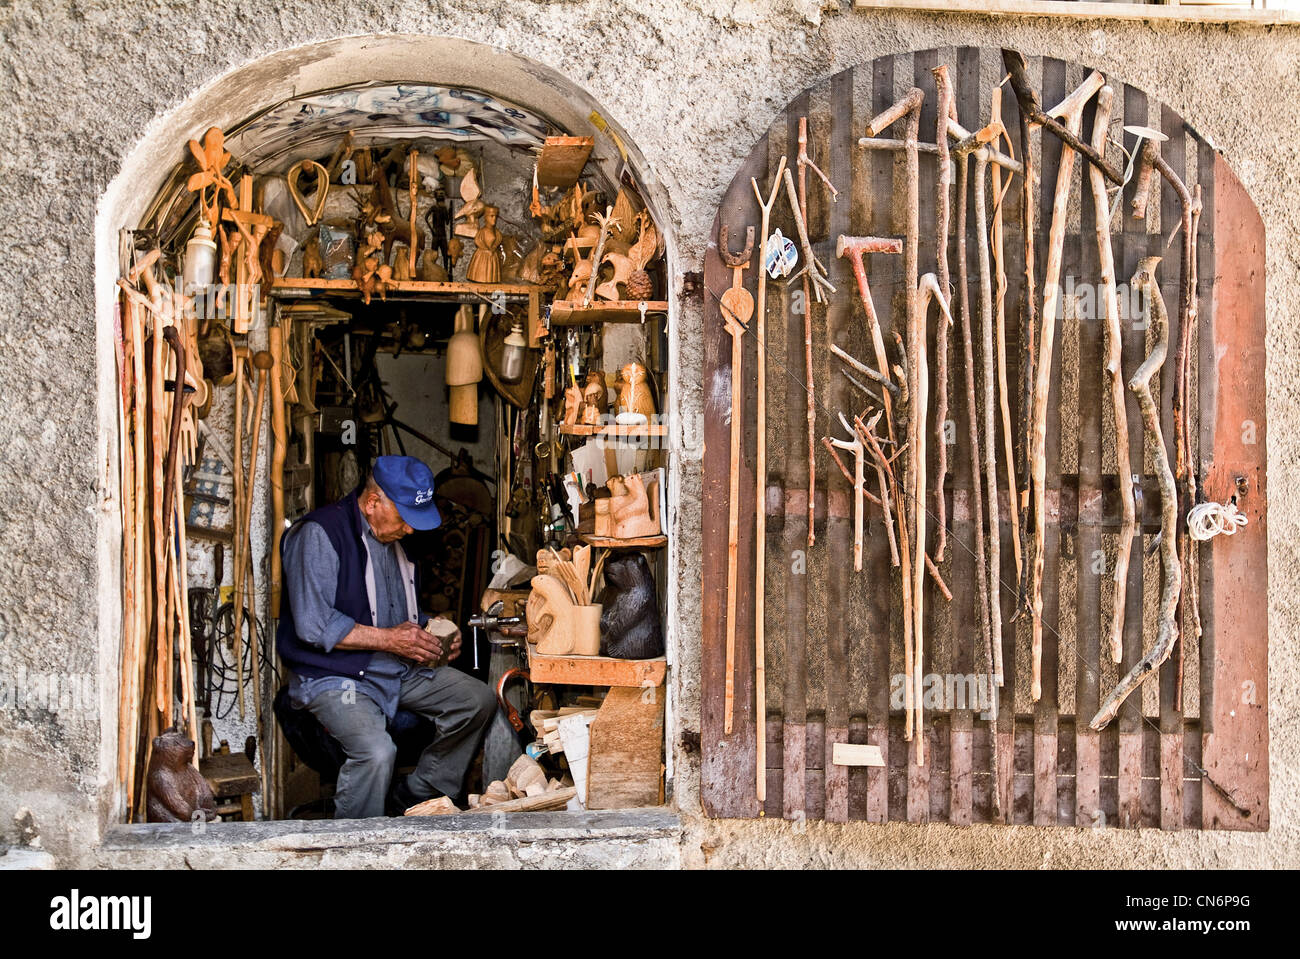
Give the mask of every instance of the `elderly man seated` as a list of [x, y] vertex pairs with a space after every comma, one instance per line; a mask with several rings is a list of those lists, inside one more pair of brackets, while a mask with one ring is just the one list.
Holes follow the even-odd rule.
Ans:
[[[347, 759], [339, 773], [335, 796], [336, 818], [361, 818], [395, 814], [423, 800], [445, 795], [462, 805], [465, 774], [482, 741], [497, 704], [487, 685], [446, 664], [460, 654], [461, 636], [450, 624], [443, 639], [422, 628], [430, 618], [418, 609], [418, 573], [398, 541], [415, 530], [430, 530], [440, 524], [431, 469], [413, 457], [379, 456], [363, 489], [306, 516], [282, 536], [282, 555], [285, 589], [277, 638], [278, 654], [291, 670], [290, 699], [295, 707], [309, 709], [341, 746]], [[386, 728], [399, 707], [432, 719], [438, 732], [409, 776], [392, 781], [396, 748]]]

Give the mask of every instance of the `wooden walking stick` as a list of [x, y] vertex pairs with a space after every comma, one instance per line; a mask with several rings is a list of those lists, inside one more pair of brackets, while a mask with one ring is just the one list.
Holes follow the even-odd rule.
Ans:
[[280, 614], [281, 586], [282, 575], [280, 549], [285, 517], [283, 479], [287, 442], [285, 415], [285, 399], [282, 380], [283, 362], [286, 349], [285, 336], [289, 330], [285, 325], [270, 329], [269, 350], [272, 363], [270, 368], [271, 428], [273, 443], [270, 476], [272, 500], [272, 519], [270, 555], [269, 616], [277, 619]]
[[[949, 194], [952, 184], [948, 139], [949, 114], [953, 111], [953, 92], [949, 81], [947, 64], [942, 64], [932, 69], [938, 99], [936, 141], [938, 148], [938, 167], [936, 179], [935, 247], [939, 288], [949, 298], [951, 288], [948, 255], [949, 210]], [[945, 428], [948, 412], [948, 359], [949, 345], [947, 324], [940, 323], [936, 331], [936, 396], [935, 413], [936, 435], [936, 474], [935, 478], [936, 528], [935, 561], [942, 563], [945, 555], [947, 518], [944, 485], [947, 470], [947, 447]], [[964, 194], [959, 201], [965, 203]]]
[[975, 385], [975, 368], [969, 296], [966, 229], [969, 157], [968, 152], [959, 152], [958, 156], [958, 195], [962, 198], [957, 215], [957, 235], [959, 322], [962, 344], [970, 455], [969, 471], [970, 475], [969, 506], [973, 533], [977, 600], [981, 635], [988, 660], [992, 671], [992, 639], [988, 584], [986, 572], [987, 554], [985, 549], [981, 460]]
[[[1174, 474], [1179, 496], [1178, 517], [1185, 517], [1193, 504], [1195, 493], [1190, 467], [1191, 437], [1186, 407], [1190, 388], [1190, 355], [1191, 335], [1197, 323], [1196, 269], [1197, 231], [1201, 205], [1199, 188], [1194, 196], [1161, 155], [1158, 143], [1153, 139], [1145, 142], [1139, 164], [1133, 206], [1134, 218], [1141, 219], [1145, 217], [1154, 172], [1158, 172], [1174, 190], [1181, 207], [1180, 229], [1183, 233], [1179, 310], [1180, 324], [1178, 343], [1175, 348], [1172, 405], [1175, 436], [1175, 457]], [[1194, 569], [1188, 568], [1184, 577], [1192, 612], [1194, 633], [1199, 637], [1201, 631], [1196, 593]], [[1190, 561], [1191, 551], [1187, 544], [1186, 524], [1180, 521], [1176, 527], [1176, 549], [1185, 562]], [[1177, 685], [1181, 700], [1181, 646]], [[1182, 633], [1182, 604], [1178, 608], [1178, 624]]]
[[[256, 371], [257, 387], [251, 438], [248, 473], [245, 488], [244, 528], [243, 533], [244, 543], [243, 560], [249, 583], [248, 594], [256, 604], [254, 564], [251, 553], [251, 515], [256, 483], [258, 450], [267, 390], [268, 370], [274, 370], [275, 366], [270, 351], [259, 351], [253, 355], [252, 362]], [[250, 633], [251, 661], [255, 714], [260, 735], [262, 721], [260, 667], [260, 650], [257, 640], [257, 616], [254, 608]]]
[[[805, 271], [802, 277], [802, 286], [804, 310], [805, 381], [807, 385], [806, 412], [808, 443], [808, 455], [807, 546], [812, 547], [815, 542], [815, 480], [816, 476], [815, 433], [816, 404], [814, 391], [815, 385], [812, 346], [812, 322], [810, 274]], [[798, 194], [798, 217], [806, 226], [807, 215], [806, 172], [810, 167], [821, 179], [830, 191], [834, 201], [838, 196], [838, 191], [830, 180], [810, 158], [807, 149], [808, 136], [806, 116], [800, 118], [798, 138], [799, 149], [797, 163], [799, 173]]]
[[[1042, 620], [1042, 583], [1045, 561], [1044, 550], [1046, 521], [1046, 426], [1053, 351], [1058, 309], [1060, 305], [1060, 280], [1075, 150], [1063, 140], [1053, 207], [1044, 277], [1041, 338], [1033, 401], [1033, 441], [1030, 456], [1034, 497], [1035, 545], [1031, 574], [1032, 656], [1031, 700], [1036, 702], [1041, 698]], [[1066, 129], [1077, 140], [1084, 106], [1105, 83], [1101, 73], [1094, 71], [1050, 113], [1049, 117], [1064, 117]], [[1056, 132], [1056, 125], [1048, 128]]]
[[988, 530], [987, 534], [989, 607], [991, 648], [990, 666], [994, 684], [1000, 687], [1003, 683], [1002, 656], [1002, 629], [1000, 599], [1001, 566], [1000, 537], [1000, 516], [996, 459], [995, 390], [994, 319], [986, 204], [987, 151], [977, 149], [975, 172], [975, 207], [977, 254], [979, 262], [983, 385], [982, 417], [983, 421], [984, 488], [987, 499]]
[[1176, 618], [1182, 575], [1176, 545], [1176, 527], [1178, 523], [1177, 492], [1160, 425], [1160, 411], [1152, 396], [1149, 382], [1163, 365], [1167, 354], [1168, 324], [1166, 308], [1154, 275], [1161, 257], [1145, 257], [1140, 262], [1131, 282], [1133, 288], [1143, 291], [1147, 298], [1155, 342], [1151, 351], [1129, 382], [1129, 387], [1137, 396], [1143, 417], [1147, 442], [1161, 490], [1161, 522], [1160, 547], [1164, 579], [1160, 608], [1157, 638], [1152, 648], [1112, 690], [1090, 723], [1092, 729], [1101, 730], [1116, 716], [1123, 701], [1166, 661], [1172, 652], [1178, 636]]
[[730, 254], [726, 224], [720, 226], [719, 255], [723, 263], [733, 269], [733, 284], [721, 297], [725, 328], [732, 338], [732, 395], [730, 415], [731, 435], [729, 509], [727, 631], [724, 713], [724, 735], [731, 735], [734, 710], [735, 643], [738, 584], [739, 487], [743, 415], [744, 386], [741, 375], [743, 359], [743, 336], [754, 311], [754, 300], [743, 284], [743, 271], [748, 266], [753, 247], [754, 227], [746, 227], [746, 246], [740, 255]]
[[855, 417], [855, 425], [860, 436], [871, 455], [881, 491], [880, 497], [891, 555], [891, 566], [900, 567], [900, 557], [896, 539], [894, 534], [892, 504], [897, 498], [897, 489], [890, 463], [885, 457], [874, 434], [874, 429], [882, 413], [878, 412], [865, 425], [859, 417]]
[[[1127, 578], [1132, 544], [1137, 528], [1133, 473], [1131, 468], [1125, 392], [1122, 369], [1122, 334], [1110, 228], [1109, 203], [1104, 175], [1094, 166], [1088, 170], [1095, 214], [1095, 229], [1100, 271], [1100, 298], [1104, 314], [1105, 355], [1103, 368], [1110, 385], [1110, 396], [1115, 435], [1116, 460], [1121, 508], [1121, 519], [1114, 577], [1114, 603], [1110, 628], [1110, 651], [1113, 662], [1118, 663], [1122, 660], [1122, 642], [1125, 613]], [[1114, 90], [1108, 85], [1099, 90], [1093, 128], [1092, 147], [1099, 153], [1104, 153], [1113, 101]]]
[[913, 569], [914, 673], [915, 688], [914, 705], [916, 713], [916, 765], [925, 765], [923, 728], [924, 622], [924, 589], [927, 553], [925, 546], [926, 520], [925, 494], [926, 488], [926, 438], [925, 421], [928, 409], [929, 372], [924, 331], [926, 314], [931, 300], [937, 301], [941, 312], [940, 322], [952, 322], [948, 304], [934, 274], [928, 273], [919, 279], [917, 293], [918, 309], [916, 329], [912, 331], [914, 343], [914, 358], [908, 367], [912, 382], [912, 416], [914, 444], [908, 458], [913, 478], [910, 494], [914, 501], [915, 557]]
[[232, 356], [235, 369], [234, 424], [233, 453], [234, 460], [232, 520], [233, 645], [234, 661], [237, 679], [237, 697], [240, 719], [245, 717], [245, 697], [242, 653], [243, 641], [242, 637], [244, 596], [243, 557], [246, 549], [243, 536], [245, 501], [243, 443], [244, 427], [243, 406], [244, 384], [248, 351], [246, 347], [232, 345]]
[[1020, 547], [1017, 605], [1012, 617], [1013, 623], [1028, 606], [1028, 520], [1032, 473], [1029, 456], [1032, 446], [1033, 414], [1031, 397], [1036, 375], [1038, 308], [1035, 256], [1034, 184], [1037, 178], [1030, 139], [1030, 126], [1026, 114], [1022, 110], [1019, 115], [1019, 131], [1024, 170], [1022, 177], [1021, 222], [1023, 244], [1024, 284], [1020, 315], [1020, 336], [1021, 352], [1017, 433], [1017, 439], [1024, 455], [1014, 494], [1017, 500], [1018, 523]]
[[[1002, 184], [1002, 168], [993, 163], [991, 171], [994, 206], [991, 232], [993, 243], [992, 253], [995, 270], [995, 313], [998, 389], [1003, 436], [1003, 447], [1008, 495], [1009, 521], [1016, 572], [1017, 591], [1022, 569], [1019, 510], [1014, 452], [1014, 436], [1011, 416], [1007, 372], [1006, 320], [1005, 301], [1007, 290], [1003, 222], [1003, 201], [1011, 186], [1009, 175], [1005, 189]], [[991, 125], [997, 126], [1009, 152], [1013, 151], [1010, 135], [1002, 124], [1000, 87], [992, 91]], [[995, 678], [997, 686], [1003, 684], [1002, 652], [1000, 644], [995, 650]]]
[[[756, 179], [751, 178], [751, 184], [761, 210], [761, 220], [756, 315], [757, 363], [757, 421], [755, 559], [755, 696], [756, 703], [757, 745], [760, 756], [765, 756], [765, 551], [766, 525], [766, 336], [765, 323], [767, 271], [764, 267], [771, 211], [777, 197], [783, 173], [790, 184], [790, 177], [784, 155], [780, 160], [766, 204], [761, 197]], [[765, 799], [766, 784], [765, 769], [760, 767], [757, 776], [757, 796], [760, 803]], [[814, 258], [804, 264], [815, 286], [819, 282]], [[806, 238], [796, 204], [795, 219], [801, 226], [801, 238]]]
[[121, 495], [122, 551], [122, 610], [118, 727], [118, 781], [125, 784], [128, 776], [128, 748], [136, 651], [135, 612], [137, 601], [135, 574], [136, 567], [134, 525], [135, 502], [134, 455], [131, 428], [134, 358], [137, 349], [134, 338], [135, 316], [135, 303], [125, 296], [118, 300], [118, 319], [115, 330], [119, 381], [119, 478]]
[[[166, 325], [162, 331], [163, 337], [174, 356], [175, 369], [174, 390], [172, 398], [170, 424], [163, 471], [162, 515], [164, 538], [164, 563], [172, 570], [171, 575], [175, 577], [175, 532], [174, 528], [177, 481], [180, 458], [179, 438], [184, 404], [184, 382], [186, 355], [179, 331], [174, 325]], [[172, 668], [174, 635], [173, 624], [169, 612], [166, 628], [159, 633], [166, 638], [160, 650], [158, 669], [158, 685], [165, 687], [166, 704], [163, 711], [169, 724], [172, 718]], [[185, 603], [177, 601], [178, 610]]]

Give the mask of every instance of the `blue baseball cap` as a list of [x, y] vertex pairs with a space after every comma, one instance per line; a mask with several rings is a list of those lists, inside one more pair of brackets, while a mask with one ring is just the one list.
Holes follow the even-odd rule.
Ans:
[[434, 476], [429, 467], [415, 457], [390, 455], [377, 458], [373, 467], [374, 479], [382, 490], [394, 503], [403, 521], [416, 530], [432, 530], [441, 524], [440, 514], [434, 502]]

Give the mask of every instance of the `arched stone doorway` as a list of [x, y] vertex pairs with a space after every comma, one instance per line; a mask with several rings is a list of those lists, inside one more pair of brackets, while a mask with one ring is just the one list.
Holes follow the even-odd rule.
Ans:
[[[276, 106], [296, 102], [317, 91], [336, 91], [368, 84], [427, 84], [470, 91], [515, 105], [556, 130], [596, 137], [595, 165], [609, 184], [634, 181], [654, 221], [659, 224], [667, 250], [665, 270], [672, 271], [675, 240], [668, 225], [667, 196], [632, 142], [592, 96], [558, 74], [515, 53], [456, 38], [408, 36], [345, 37], [286, 50], [239, 67], [190, 96], [181, 106], [155, 121], [101, 199], [96, 222], [96, 303], [101, 394], [100, 427], [115, 433], [113, 342], [115, 284], [120, 265], [118, 231], [138, 224], [167, 187], [184, 154], [184, 143], [213, 125], [239, 131]], [[100, 525], [101, 566], [100, 639], [110, 659], [117, 660], [122, 618], [116, 599], [120, 594], [120, 525], [110, 515]], [[103, 756], [114, 756], [105, 768], [116, 766], [115, 717], [105, 716], [102, 730]], [[675, 596], [675, 538], [670, 536], [664, 596]], [[668, 369], [663, 412], [671, 419], [675, 412], [673, 370]], [[670, 482], [676, 482], [677, 463], [669, 461]], [[670, 644], [674, 643], [671, 615], [666, 615]], [[115, 794], [108, 803], [117, 806], [123, 797]], [[668, 296], [669, 318], [677, 306]]]

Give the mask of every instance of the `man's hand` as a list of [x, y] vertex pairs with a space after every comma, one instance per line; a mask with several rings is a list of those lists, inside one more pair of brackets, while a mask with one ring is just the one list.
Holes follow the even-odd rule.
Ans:
[[431, 617], [425, 629], [439, 635], [446, 655], [437, 662], [439, 666], [444, 665], [460, 655], [462, 644], [462, 638], [459, 630], [452, 621], [442, 615]]
[[380, 632], [385, 636], [385, 650], [401, 657], [423, 664], [438, 660], [443, 656], [444, 644], [440, 638], [427, 632], [416, 624], [411, 622], [405, 622]]

